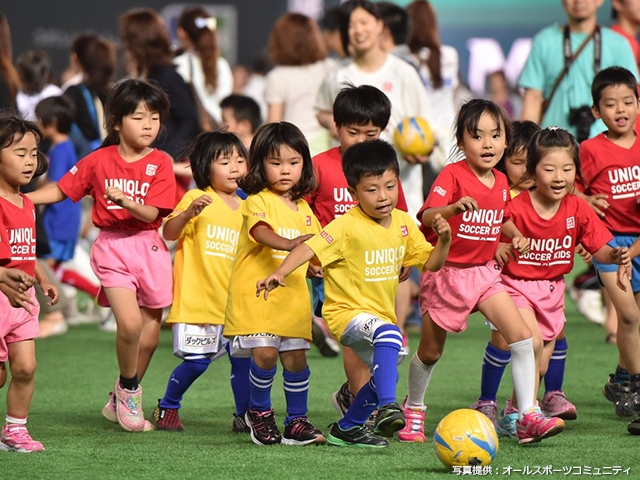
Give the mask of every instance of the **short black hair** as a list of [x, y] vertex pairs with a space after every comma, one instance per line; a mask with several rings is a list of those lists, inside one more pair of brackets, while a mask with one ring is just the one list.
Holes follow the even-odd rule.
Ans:
[[353, 145], [346, 150], [342, 157], [342, 168], [349, 187], [355, 189], [357, 185], [363, 177], [370, 176], [381, 176], [388, 170], [393, 171], [398, 177], [399, 173], [399, 166], [396, 153], [394, 147], [384, 140], [375, 139], [370, 141], [362, 142]]
[[70, 134], [75, 116], [75, 106], [72, 100], [65, 95], [56, 96], [48, 97], [40, 101], [36, 106], [35, 113], [45, 127], [49, 127], [52, 123], [56, 122], [58, 132], [64, 134]]
[[236, 94], [232, 94], [224, 98], [220, 103], [221, 109], [232, 109], [235, 120], [239, 122], [247, 120], [251, 123], [253, 134], [262, 124], [262, 119], [259, 105], [254, 99], [248, 96]]
[[409, 31], [409, 20], [407, 11], [403, 8], [393, 3], [384, 1], [376, 3], [382, 16], [386, 28], [389, 29], [395, 45], [401, 45], [406, 43]]
[[340, 31], [343, 17], [344, 17], [344, 13], [339, 5], [326, 10], [323, 16], [319, 22], [319, 26], [322, 31], [328, 31], [333, 32]]
[[601, 99], [602, 91], [606, 88], [611, 86], [624, 85], [629, 87], [634, 93], [637, 100], [638, 98], [638, 84], [634, 74], [625, 68], [617, 66], [612, 66], [599, 71], [594, 78], [591, 89], [593, 104], [594, 108], [599, 108], [599, 102]]
[[383, 130], [387, 127], [391, 113], [391, 103], [389, 99], [382, 91], [375, 87], [370, 85], [362, 85], [357, 87], [352, 84], [348, 84], [342, 88], [336, 97], [333, 104], [333, 115], [336, 126], [355, 125], [365, 125], [370, 122], [375, 126]]

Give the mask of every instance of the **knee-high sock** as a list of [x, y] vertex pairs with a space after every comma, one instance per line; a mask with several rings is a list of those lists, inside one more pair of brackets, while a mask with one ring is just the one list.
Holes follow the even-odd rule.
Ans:
[[[248, 408], [250, 396], [250, 383], [249, 376], [251, 364], [251, 358], [232, 357], [230, 354], [229, 359], [231, 364], [230, 381], [234, 398], [236, 414], [238, 416], [243, 416]], [[227, 352], [229, 352], [229, 348], [227, 343]]]
[[354, 398], [349, 408], [342, 419], [338, 423], [340, 427], [344, 430], [357, 426], [362, 426], [373, 412], [378, 405], [378, 401], [373, 377], [359, 391]]
[[509, 345], [512, 357], [512, 377], [516, 399], [518, 404], [519, 418], [521, 419], [524, 413], [526, 413], [534, 407], [535, 386], [535, 358], [533, 348], [533, 340], [530, 338]]
[[497, 348], [488, 342], [485, 352], [482, 366], [481, 389], [480, 400], [496, 401], [498, 389], [505, 369], [511, 359], [511, 355], [510, 351], [504, 351]]
[[386, 324], [376, 329], [373, 336], [373, 367], [372, 376], [374, 380], [374, 386], [379, 406], [381, 406], [396, 402], [396, 386], [398, 379], [398, 370], [397, 363], [398, 353], [402, 345], [402, 334], [400, 330], [396, 325], [390, 324]]
[[265, 370], [257, 366], [252, 358], [250, 368], [250, 399], [249, 406], [252, 410], [263, 411], [267, 410], [271, 408], [271, 399], [270, 395], [273, 382], [277, 369], [276, 365], [271, 369]]
[[184, 394], [188, 389], [207, 369], [211, 361], [209, 358], [192, 358], [186, 357], [181, 364], [176, 367], [172, 373], [168, 383], [164, 397], [160, 401], [160, 407], [165, 408], [179, 409], [181, 406], [181, 401]]
[[426, 365], [421, 362], [416, 353], [412, 357], [409, 365], [408, 382], [408, 394], [406, 406], [416, 408], [424, 406], [424, 397], [430, 381], [435, 364], [431, 365]]
[[287, 416], [284, 423], [286, 425], [296, 418], [307, 416], [310, 371], [308, 365], [302, 372], [292, 372], [285, 370], [283, 372], [283, 383], [285, 395], [287, 412]]
[[545, 389], [545, 393], [551, 391], [561, 391], [563, 388], [563, 384], [565, 369], [567, 350], [568, 347], [566, 338], [556, 341], [554, 350], [549, 361], [547, 372], [544, 377]]

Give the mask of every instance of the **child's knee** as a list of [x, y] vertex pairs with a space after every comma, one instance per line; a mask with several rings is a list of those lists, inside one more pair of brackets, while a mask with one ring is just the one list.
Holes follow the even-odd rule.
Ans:
[[442, 355], [444, 345], [441, 346], [431, 342], [427, 344], [424, 344], [421, 342], [418, 348], [417, 353], [418, 358], [423, 364], [428, 366], [433, 365], [439, 360]]
[[252, 355], [254, 362], [259, 368], [266, 369], [270, 369], [276, 366], [279, 355], [278, 349], [272, 348], [260, 348], [258, 349], [253, 349]]
[[[22, 382], [28, 382], [33, 380], [35, 374], [36, 366], [36, 362], [35, 357], [33, 360], [22, 362], [15, 362], [11, 364], [11, 372], [12, 380]], [[6, 370], [4, 374], [6, 380]]]

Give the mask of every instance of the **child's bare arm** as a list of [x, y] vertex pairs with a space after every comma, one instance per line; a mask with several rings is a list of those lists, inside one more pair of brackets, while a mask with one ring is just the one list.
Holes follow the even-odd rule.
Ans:
[[203, 195], [195, 199], [194, 199], [187, 209], [174, 217], [166, 221], [163, 228], [163, 235], [166, 240], [176, 240], [180, 235], [185, 226], [190, 220], [198, 215], [203, 211], [205, 207], [211, 204], [212, 200], [208, 195]]
[[290, 252], [276, 271], [263, 280], [259, 280], [256, 285], [256, 296], [259, 297], [261, 292], [264, 291], [264, 298], [267, 300], [269, 292], [279, 286], [285, 286], [285, 277], [301, 266], [310, 261], [316, 255], [311, 248], [304, 244], [300, 244]]
[[265, 223], [258, 223], [249, 231], [256, 241], [260, 244], [276, 250], [291, 251], [297, 246], [314, 236], [313, 234], [302, 235], [294, 239], [287, 239], [277, 234]]

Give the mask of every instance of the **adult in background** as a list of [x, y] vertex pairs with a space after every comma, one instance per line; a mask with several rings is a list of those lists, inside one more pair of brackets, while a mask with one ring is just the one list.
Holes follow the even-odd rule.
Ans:
[[0, 12], [0, 108], [16, 108], [16, 96], [20, 87], [20, 80], [19, 75], [12, 62], [12, 47], [10, 29], [6, 16]]

